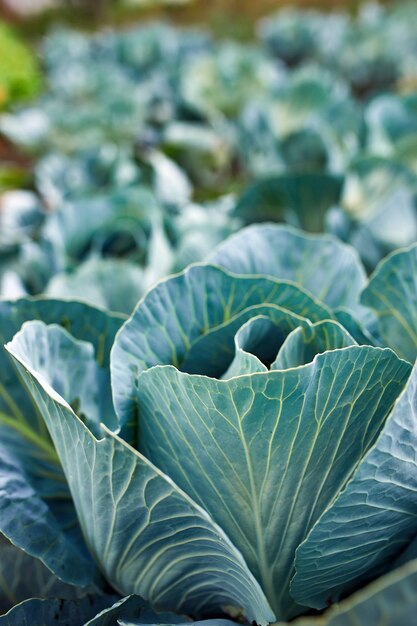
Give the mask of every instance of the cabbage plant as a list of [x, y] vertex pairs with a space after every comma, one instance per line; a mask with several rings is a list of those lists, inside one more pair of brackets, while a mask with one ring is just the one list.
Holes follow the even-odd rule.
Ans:
[[[366, 5], [354, 19], [346, 13], [284, 10], [255, 25], [256, 36], [252, 44], [215, 40], [210, 33], [197, 29], [178, 29], [163, 23], [87, 34], [68, 30], [52, 30], [43, 40], [40, 51], [45, 75], [42, 97], [0, 115], [0, 134], [19, 149], [34, 155], [33, 186], [38, 215], [46, 226], [21, 230], [22, 241], [0, 258], [0, 293], [3, 298], [25, 293], [88, 298], [92, 304], [130, 313], [134, 302], [159, 278], [189, 262], [200, 260], [224, 235], [234, 231], [240, 218], [246, 224], [259, 221], [285, 222], [313, 232], [332, 232], [355, 247], [370, 272], [387, 253], [417, 241], [417, 226], [415, 206], [417, 161], [416, 52], [416, 12], [413, 5], [389, 6]], [[0, 168], [0, 186], [33, 185], [12, 162]], [[183, 235], [184, 224], [197, 209], [191, 202], [201, 204], [198, 218], [207, 237]], [[238, 196], [236, 211], [225, 213], [205, 204], [214, 200], [222, 205], [231, 193]], [[117, 271], [125, 277], [119, 289], [112, 289]], [[0, 102], [3, 93], [0, 61]]]
[[[355, 250], [328, 236], [313, 236], [275, 224], [245, 228], [217, 248], [206, 263], [194, 264], [150, 289], [128, 319], [78, 302], [28, 298], [0, 304], [0, 334], [7, 351], [1, 354], [0, 403], [0, 531], [8, 542], [0, 546], [5, 571], [15, 574], [0, 578], [3, 607], [12, 596], [22, 601], [0, 618], [1, 626], [26, 623], [97, 624], [185, 623], [191, 619], [222, 625], [225, 619], [266, 624], [300, 618], [300, 624], [411, 624], [416, 607], [414, 589], [417, 576], [416, 472], [415, 359], [417, 351], [415, 274], [417, 245], [397, 252], [382, 262], [368, 281]], [[31, 591], [38, 599], [27, 599], [26, 577], [34, 570]]]

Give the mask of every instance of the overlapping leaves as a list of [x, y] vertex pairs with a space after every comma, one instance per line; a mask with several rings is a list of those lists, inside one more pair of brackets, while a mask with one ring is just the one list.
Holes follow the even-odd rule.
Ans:
[[[415, 448], [416, 321], [415, 246], [388, 257], [368, 279], [355, 251], [330, 236], [308, 237], [295, 230], [269, 225], [245, 229], [212, 253], [208, 264], [195, 265], [146, 292], [163, 275], [201, 258], [243, 221], [285, 221], [313, 232], [328, 230], [354, 245], [370, 271], [389, 251], [416, 241], [416, 192], [415, 11], [367, 8], [353, 22], [345, 16], [290, 11], [262, 23], [253, 47], [213, 41], [203, 32], [180, 32], [163, 25], [109, 35], [56, 34], [49, 36], [43, 50], [48, 86], [40, 102], [1, 117], [0, 128], [10, 139], [41, 155], [34, 170], [35, 192], [1, 197], [0, 291], [13, 297], [43, 292], [64, 299], [74, 295], [114, 311], [131, 312], [140, 295], [147, 293], [116, 337], [124, 318], [71, 301], [25, 299], [0, 302], [0, 335], [18, 369], [18, 376], [5, 353], [0, 352], [0, 597], [3, 611], [28, 596], [28, 575], [36, 598], [16, 605], [0, 622], [11, 626], [22, 623], [103, 624], [182, 623], [202, 617], [230, 617], [265, 624], [338, 603], [322, 616], [302, 617], [300, 624], [348, 624], [357, 621], [409, 626], [414, 615], [415, 562], [390, 571], [416, 556]], [[380, 575], [384, 577], [346, 603], [338, 601]], [[207, 626], [226, 626], [230, 621], [208, 620]], [[399, 93], [379, 95], [388, 88]]]
[[[50, 434], [42, 438], [59, 461], [60, 475], [77, 517], [78, 538], [70, 539], [120, 596], [136, 594], [157, 608], [198, 618], [219, 614], [245, 617], [261, 624], [288, 619], [341, 598], [381, 574], [389, 573], [394, 560], [410, 559], [415, 535], [414, 490], [409, 468], [414, 462], [414, 403], [415, 371], [409, 362], [417, 351], [409, 339], [406, 355], [398, 342], [397, 322], [412, 315], [414, 284], [409, 275], [414, 247], [388, 258], [368, 283], [358, 258], [349, 248], [328, 237], [306, 237], [294, 230], [267, 225], [250, 227], [221, 246], [211, 257], [216, 264], [200, 264], [155, 285], [115, 337], [111, 360], [111, 381], [116, 420], [110, 399], [103, 391], [109, 388], [109, 349], [122, 320], [76, 303], [25, 301], [7, 305], [13, 333], [26, 319], [42, 318], [26, 322], [7, 348]], [[366, 610], [380, 611], [380, 595], [367, 596], [328, 615], [329, 622]], [[35, 466], [23, 464], [17, 448], [13, 458], [24, 468], [15, 470], [43, 501]], [[59, 564], [15, 534], [12, 540], [65, 579]], [[414, 571], [409, 566], [386, 583], [406, 589]], [[94, 593], [105, 603], [103, 582], [95, 576]], [[337, 320], [343, 312], [362, 341]], [[379, 281], [384, 274], [390, 275], [390, 290], [385, 296]], [[120, 609], [107, 609], [96, 623], [103, 623]], [[12, 377], [14, 393], [27, 400], [27, 395]], [[53, 499], [47, 500], [50, 513], [59, 522]], [[125, 615], [121, 623], [143, 623]], [[70, 557], [61, 552], [61, 564], [68, 566]], [[91, 329], [81, 322], [91, 316]]]

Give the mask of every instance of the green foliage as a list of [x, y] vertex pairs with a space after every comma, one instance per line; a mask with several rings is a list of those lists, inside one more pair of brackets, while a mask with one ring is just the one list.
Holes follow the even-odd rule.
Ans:
[[[199, 263], [159, 283], [144, 296], [128, 320], [74, 301], [23, 299], [2, 305], [2, 336], [18, 377], [3, 353], [0, 481], [3, 486], [0, 531], [16, 545], [14, 589], [24, 601], [0, 619], [11, 626], [23, 619], [71, 619], [80, 624], [184, 623], [185, 616], [198, 620], [221, 616], [232, 620], [240, 616], [262, 625], [324, 609], [329, 602], [337, 606], [315, 618], [305, 617], [305, 624], [347, 624], [363, 614], [403, 626], [415, 607], [410, 591], [416, 563], [395, 567], [413, 558], [417, 501], [413, 475], [417, 434], [414, 416], [416, 369], [408, 362], [417, 356], [417, 346], [407, 340], [405, 355], [397, 324], [410, 315], [417, 290], [410, 276], [415, 249], [404, 250], [383, 261], [369, 281], [355, 251], [330, 236], [313, 236], [278, 225], [251, 226], [228, 240], [212, 253], [212, 263]], [[17, 566], [26, 559], [38, 576], [40, 600], [26, 600], [24, 572]], [[403, 603], [384, 603], [385, 594], [403, 593]], [[379, 577], [374, 584], [346, 602], [340, 600]], [[342, 312], [352, 328], [346, 329], [338, 320]], [[7, 543], [0, 546], [6, 560]]]
[[41, 81], [40, 76], [40, 72], [34, 52], [27, 48], [6, 25], [0, 22], [0, 110], [15, 103], [17, 101], [31, 98], [37, 94], [40, 88]]
[[363, 622], [370, 626], [410, 626], [414, 618], [417, 545], [416, 425], [417, 287], [416, 277], [417, 117], [416, 95], [403, 89], [415, 79], [415, 10], [367, 7], [355, 18], [289, 10], [261, 22], [253, 45], [216, 41], [202, 31], [181, 31], [165, 25], [91, 35], [62, 31], [49, 34], [42, 47], [46, 87], [41, 99], [0, 116], [0, 131], [35, 157], [32, 190], [13, 190], [0, 197], [0, 602], [0, 625], [136, 626], [140, 624], [222, 626], [245, 623], [344, 626]]

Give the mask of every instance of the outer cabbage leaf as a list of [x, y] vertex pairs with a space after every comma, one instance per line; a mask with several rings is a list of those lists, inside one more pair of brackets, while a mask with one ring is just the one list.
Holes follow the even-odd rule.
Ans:
[[91, 596], [89, 595], [79, 599], [30, 599], [16, 605], [7, 613], [0, 617], [0, 626], [82, 626], [99, 611], [108, 606], [116, 597], [103, 595]]
[[16, 604], [32, 597], [43, 598], [56, 598], [75, 599], [87, 594], [85, 589], [63, 583], [38, 559], [32, 557], [10, 543], [0, 535], [0, 615], [11, 609]]
[[413, 363], [417, 355], [417, 244], [407, 249], [394, 253], [381, 262], [370, 279], [369, 283], [362, 293], [360, 303], [373, 309], [377, 319], [377, 329], [384, 343], [392, 348], [402, 357]]
[[[20, 380], [5, 351], [0, 349], [0, 425], [2, 453], [0, 457], [0, 530], [16, 545], [38, 558], [62, 579], [72, 584], [87, 585], [97, 577], [97, 571], [86, 551], [65, 477], [60, 462], [41, 415]], [[72, 389], [74, 401], [85, 390], [80, 404], [89, 418], [104, 420], [113, 428], [117, 428], [109, 390], [108, 368], [110, 347], [123, 320], [121, 316], [111, 316], [102, 311], [77, 302], [63, 302], [52, 300], [23, 299], [13, 302], [0, 302], [0, 340], [2, 344], [10, 340], [26, 320], [39, 318], [60, 324], [72, 331], [76, 337], [88, 340], [91, 344], [84, 356], [84, 363], [88, 363], [88, 378], [80, 378], [79, 363], [70, 360], [54, 373], [55, 381], [63, 388]], [[89, 392], [97, 390], [97, 406]]]
[[[42, 322], [28, 322], [8, 346], [20, 373], [45, 420], [63, 465], [83, 532], [90, 551], [108, 581], [122, 594], [139, 594], [157, 607], [199, 616], [237, 606], [252, 620], [264, 625], [275, 618], [261, 589], [238, 551], [213, 519], [149, 461], [104, 426], [105, 438], [98, 441], [53, 386], [54, 372], [72, 353], [74, 357], [84, 350], [84, 343], [72, 339], [68, 333], [58, 326], [47, 327]], [[34, 369], [38, 363], [46, 363], [42, 373]], [[51, 361], [48, 356], [53, 346], [58, 346]]]
[[296, 563], [297, 572], [291, 587], [292, 593], [298, 601], [322, 609], [328, 600], [338, 600], [341, 595], [388, 570], [395, 560], [414, 538], [417, 532], [417, 489], [416, 474], [417, 422], [416, 418], [417, 384], [417, 366], [415, 366], [404, 390], [398, 399], [375, 445], [362, 460], [353, 477], [344, 490], [319, 520], [297, 552]]
[[174, 613], [161, 612], [157, 612], [144, 600], [141, 597], [133, 595], [121, 599], [108, 608], [106, 608], [85, 624], [85, 626], [118, 626], [126, 620], [142, 624], [180, 624], [184, 622], [185, 618]]
[[237, 274], [260, 274], [293, 281], [305, 288], [321, 301], [333, 308], [348, 306], [354, 307], [358, 300], [360, 292], [366, 284], [366, 274], [358, 256], [354, 249], [327, 235], [310, 236], [289, 227], [270, 224], [250, 226], [242, 230], [225, 241], [210, 255], [209, 261]]
[[[290, 623], [296, 626], [355, 626], [368, 624], [374, 626], [409, 626], [414, 623], [417, 607], [417, 601], [415, 590], [417, 579], [417, 560], [406, 565], [379, 579], [341, 603], [336, 605], [319, 617], [305, 617]], [[280, 623], [276, 626], [285, 626]]]
[[344, 486], [364, 454], [374, 443], [395, 400], [410, 374], [410, 365], [398, 359], [391, 350], [354, 346], [319, 354], [311, 364], [289, 370], [257, 373], [221, 381], [183, 373], [170, 366], [154, 367], [142, 373], [138, 382], [137, 396], [139, 408], [139, 450], [211, 514], [241, 551], [246, 561], [260, 583], [277, 615], [289, 618], [303, 611], [303, 607], [294, 603], [289, 591], [296, 549], [320, 516]]
[[[55, 474], [47, 473], [46, 467], [42, 474], [38, 471], [27, 472], [24, 466], [25, 440], [20, 437], [7, 437], [5, 444], [0, 445], [0, 505], [1, 531], [23, 550], [37, 558], [63, 580], [69, 583], [85, 587], [99, 580], [99, 574], [86, 550], [74, 508], [60, 464], [56, 460]], [[48, 481], [47, 487], [49, 494], [42, 493], [36, 484], [39, 474], [45, 483], [45, 473]], [[9, 441], [17, 447], [20, 443], [22, 458], [8, 448]], [[52, 452], [48, 452], [48, 456], [55, 451], [51, 443]], [[37, 445], [35, 452], [40, 449]]]

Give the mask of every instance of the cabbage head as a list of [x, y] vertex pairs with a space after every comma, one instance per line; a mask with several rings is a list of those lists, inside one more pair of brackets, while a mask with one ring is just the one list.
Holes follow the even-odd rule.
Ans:
[[[417, 549], [417, 469], [416, 370], [413, 366], [417, 351], [417, 246], [395, 252], [380, 264], [369, 280], [354, 250], [329, 236], [309, 236], [290, 228], [265, 224], [242, 230], [217, 248], [206, 263], [196, 264], [160, 282], [142, 298], [129, 320], [77, 302], [29, 299], [0, 303], [1, 337], [8, 342], [2, 358], [0, 421], [2, 454], [0, 469], [0, 531], [14, 549], [41, 564], [62, 587], [53, 595], [36, 590], [39, 599], [25, 599], [0, 618], [0, 626], [26, 623], [117, 624], [171, 624], [206, 619], [208, 626], [247, 621], [264, 626], [274, 622], [307, 625], [347, 626], [353, 624], [409, 626], [416, 615]], [[12, 581], [5, 570], [7, 584], [14, 592], [24, 577], [24, 567]], [[79, 589], [77, 598], [67, 590]]]

